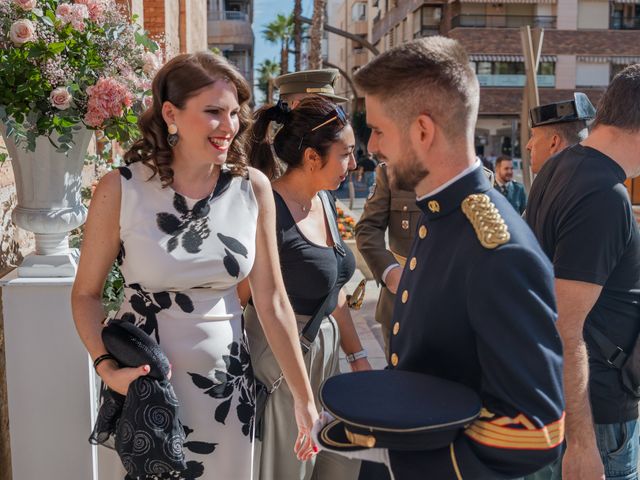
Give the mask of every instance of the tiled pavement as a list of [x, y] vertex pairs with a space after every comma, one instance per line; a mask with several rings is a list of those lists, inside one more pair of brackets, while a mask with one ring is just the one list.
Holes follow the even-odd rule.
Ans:
[[[369, 361], [374, 369], [383, 369], [386, 365], [383, 348], [383, 342], [380, 325], [374, 319], [376, 305], [379, 292], [379, 288], [374, 281], [367, 281], [365, 297], [361, 309], [357, 310], [351, 310], [351, 314], [357, 331], [364, 348], [368, 351]], [[347, 209], [348, 202], [343, 201], [341, 207], [345, 209], [346, 213], [351, 215], [357, 220], [360, 216], [364, 202], [364, 198], [357, 198], [354, 202], [352, 210]], [[351, 280], [347, 283], [346, 287], [347, 293], [352, 293], [364, 275], [357, 269]], [[342, 351], [340, 365], [341, 371], [346, 372], [350, 371]]]

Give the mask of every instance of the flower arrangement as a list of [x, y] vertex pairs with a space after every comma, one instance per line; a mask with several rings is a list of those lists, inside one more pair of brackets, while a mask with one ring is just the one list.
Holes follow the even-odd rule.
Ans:
[[337, 210], [337, 216], [338, 230], [342, 238], [346, 240], [354, 238], [355, 230], [355, 222], [354, 218], [350, 216], [345, 214], [343, 209], [338, 207]]
[[114, 0], [0, 0], [0, 117], [0, 121], [5, 124], [7, 131], [18, 142], [26, 142], [27, 148], [33, 152], [37, 136], [47, 136], [60, 151], [68, 151], [73, 145], [73, 132], [84, 127], [102, 130], [107, 138], [126, 144], [138, 135], [137, 119], [149, 100], [150, 79], [161, 64], [158, 47]]

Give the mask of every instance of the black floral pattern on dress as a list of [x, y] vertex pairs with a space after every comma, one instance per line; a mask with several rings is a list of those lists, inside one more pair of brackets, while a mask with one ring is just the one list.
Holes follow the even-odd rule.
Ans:
[[119, 172], [121, 176], [127, 180], [130, 180], [132, 177], [132, 173], [130, 168], [125, 166], [120, 166], [122, 167], [118, 167]]
[[228, 345], [229, 355], [222, 355], [225, 365], [225, 370], [215, 369], [215, 381], [205, 376], [195, 373], [187, 372], [191, 377], [194, 384], [199, 388], [204, 390], [204, 394], [219, 400], [224, 400], [215, 408], [214, 417], [217, 422], [225, 424], [235, 392], [238, 392], [238, 404], [236, 408], [237, 416], [242, 425], [242, 431], [244, 435], [250, 437], [253, 429], [255, 406], [255, 393], [254, 378], [249, 353], [246, 342], [246, 338], [243, 337], [240, 342], [233, 342]]
[[185, 197], [176, 192], [174, 194], [173, 205], [179, 216], [166, 212], [159, 212], [156, 217], [156, 221], [158, 226], [161, 231], [171, 236], [167, 244], [167, 252], [173, 252], [180, 242], [185, 251], [192, 254], [201, 252], [201, 246], [205, 239], [209, 237], [211, 232], [208, 223], [208, 216], [210, 209], [209, 201], [211, 197], [207, 197], [198, 201], [194, 204], [193, 208], [189, 209]]
[[157, 314], [162, 310], [170, 308], [174, 301], [184, 313], [191, 313], [194, 309], [193, 303], [190, 297], [184, 293], [176, 292], [158, 292], [152, 293], [145, 291], [138, 283], [134, 283], [127, 286], [135, 291], [129, 298], [129, 303], [131, 307], [140, 317], [131, 312], [124, 313], [121, 317], [122, 320], [131, 322], [140, 328], [149, 335], [154, 335], [157, 342], [160, 344], [160, 339], [158, 329]]

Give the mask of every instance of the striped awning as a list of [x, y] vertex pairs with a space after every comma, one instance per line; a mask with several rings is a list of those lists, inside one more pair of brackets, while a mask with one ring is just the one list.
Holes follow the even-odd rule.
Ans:
[[640, 4], [640, 0], [614, 0], [614, 2], [612, 3], [619, 4]]
[[462, 0], [461, 3], [485, 3], [490, 4], [494, 3], [509, 4], [555, 4], [557, 0], [501, 0], [497, 3], [496, 0]]
[[627, 65], [631, 64], [640, 63], [640, 56], [577, 56], [577, 61], [581, 62], [590, 63], [611, 63], [621, 65]]
[[[524, 56], [520, 55], [499, 55], [477, 54], [470, 54], [469, 57], [470, 60], [476, 62], [524, 62]], [[546, 62], [555, 63], [558, 58], [554, 55], [541, 55], [540, 62]]]

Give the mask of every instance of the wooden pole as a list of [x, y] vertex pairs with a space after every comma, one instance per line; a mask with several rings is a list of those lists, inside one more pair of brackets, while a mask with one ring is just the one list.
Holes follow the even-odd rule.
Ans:
[[544, 33], [542, 29], [536, 28], [532, 30], [529, 26], [525, 26], [520, 29], [526, 75], [525, 84], [523, 90], [523, 96], [520, 123], [520, 145], [523, 175], [523, 182], [526, 192], [529, 192], [533, 179], [529, 152], [525, 149], [530, 137], [528, 125], [529, 112], [530, 108], [539, 106], [539, 97], [537, 85], [537, 73], [542, 47]]

